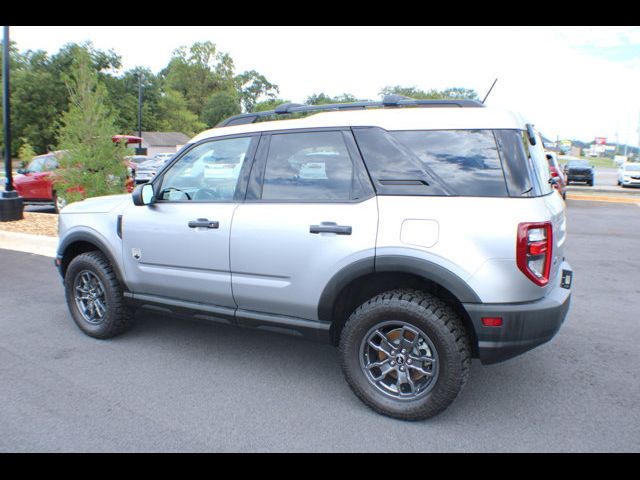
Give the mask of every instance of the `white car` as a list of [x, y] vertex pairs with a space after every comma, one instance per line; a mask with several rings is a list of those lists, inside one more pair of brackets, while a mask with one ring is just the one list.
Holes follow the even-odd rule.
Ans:
[[640, 186], [640, 163], [624, 163], [618, 170], [618, 176], [617, 183], [623, 187], [632, 186]]
[[176, 154], [174, 153], [158, 153], [156, 154], [155, 154], [154, 158], [157, 159], [165, 161], [165, 162], [171, 159]]

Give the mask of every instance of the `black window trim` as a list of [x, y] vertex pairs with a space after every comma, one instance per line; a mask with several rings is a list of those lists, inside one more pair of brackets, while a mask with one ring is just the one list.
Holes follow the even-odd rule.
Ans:
[[[263, 131], [254, 159], [249, 178], [245, 199], [245, 203], [258, 204], [358, 204], [375, 197], [376, 193], [352, 133], [350, 127], [313, 127], [312, 128], [284, 129]], [[354, 170], [354, 175], [357, 175], [362, 185], [364, 195], [360, 198], [345, 200], [312, 200], [294, 199], [290, 200], [276, 199], [262, 199], [262, 189], [271, 139], [274, 135], [300, 133], [319, 133], [321, 132], [341, 132], [348, 153]]]
[[[160, 172], [150, 183], [152, 184], [155, 198], [155, 203], [161, 204], [172, 203], [183, 203], [192, 204], [196, 203], [217, 204], [231, 204], [242, 203], [246, 195], [250, 172], [254, 161], [262, 132], [249, 132], [251, 133], [234, 134], [221, 136], [209, 137], [193, 143], [189, 143], [179, 150], [169, 163], [162, 167]], [[207, 143], [212, 143], [217, 141], [234, 139], [236, 138], [252, 138], [248, 150], [239, 175], [233, 199], [229, 201], [201, 200], [166, 200], [157, 198], [165, 175], [173, 166], [177, 162], [193, 149]]]

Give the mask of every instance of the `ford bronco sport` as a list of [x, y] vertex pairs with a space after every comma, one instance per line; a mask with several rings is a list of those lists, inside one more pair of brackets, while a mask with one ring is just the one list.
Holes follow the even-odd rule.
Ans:
[[424, 101], [390, 95], [382, 101], [320, 106], [282, 105], [273, 111], [238, 115], [195, 137], [160, 170], [152, 182], [137, 187], [133, 194], [90, 199], [66, 206], [59, 217], [60, 240], [56, 263], [63, 278], [68, 306], [76, 325], [88, 335], [105, 340], [130, 328], [136, 308], [148, 308], [187, 317], [294, 334], [338, 345], [344, 377], [356, 395], [376, 412], [406, 420], [431, 418], [452, 403], [466, 382], [472, 357], [488, 364], [506, 360], [550, 340], [557, 333], [569, 308], [572, 271], [565, 259], [566, 222], [564, 201], [549, 182], [549, 171], [539, 134], [522, 116], [469, 101]]

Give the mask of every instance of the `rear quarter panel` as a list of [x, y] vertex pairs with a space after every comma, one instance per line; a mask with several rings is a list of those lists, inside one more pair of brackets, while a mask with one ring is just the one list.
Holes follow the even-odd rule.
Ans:
[[[563, 253], [566, 225], [564, 217], [564, 203], [556, 191], [544, 197], [530, 198], [453, 197], [413, 197], [379, 196], [378, 201], [380, 218], [376, 249], [376, 255], [404, 255], [427, 260], [448, 269], [471, 287], [483, 303], [503, 303], [532, 301], [544, 297], [549, 287], [539, 287], [529, 280], [516, 266], [516, 244], [518, 224], [522, 222], [534, 222], [553, 221], [556, 241], [560, 248], [554, 248], [554, 258]], [[425, 229], [424, 242], [420, 242], [420, 229], [414, 228], [421, 222], [405, 222], [409, 220], [424, 220]], [[553, 264], [552, 277], [557, 274], [562, 256]], [[407, 235], [406, 225], [413, 225], [412, 231]], [[437, 228], [427, 227], [436, 224]]]

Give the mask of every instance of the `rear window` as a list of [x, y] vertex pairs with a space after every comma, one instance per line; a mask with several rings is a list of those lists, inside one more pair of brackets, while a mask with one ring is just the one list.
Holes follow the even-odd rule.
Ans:
[[531, 197], [544, 195], [552, 191], [548, 164], [539, 136], [535, 147], [530, 144], [526, 130], [495, 130], [485, 129], [471, 130], [387, 131], [377, 127], [360, 127], [352, 129], [374, 184], [379, 195], [417, 195], [497, 197]]
[[431, 169], [446, 185], [454, 195], [465, 196], [496, 196], [501, 197], [508, 196], [504, 175], [495, 139], [492, 130], [443, 130], [441, 131], [394, 131], [392, 135], [416, 154], [426, 167]]

